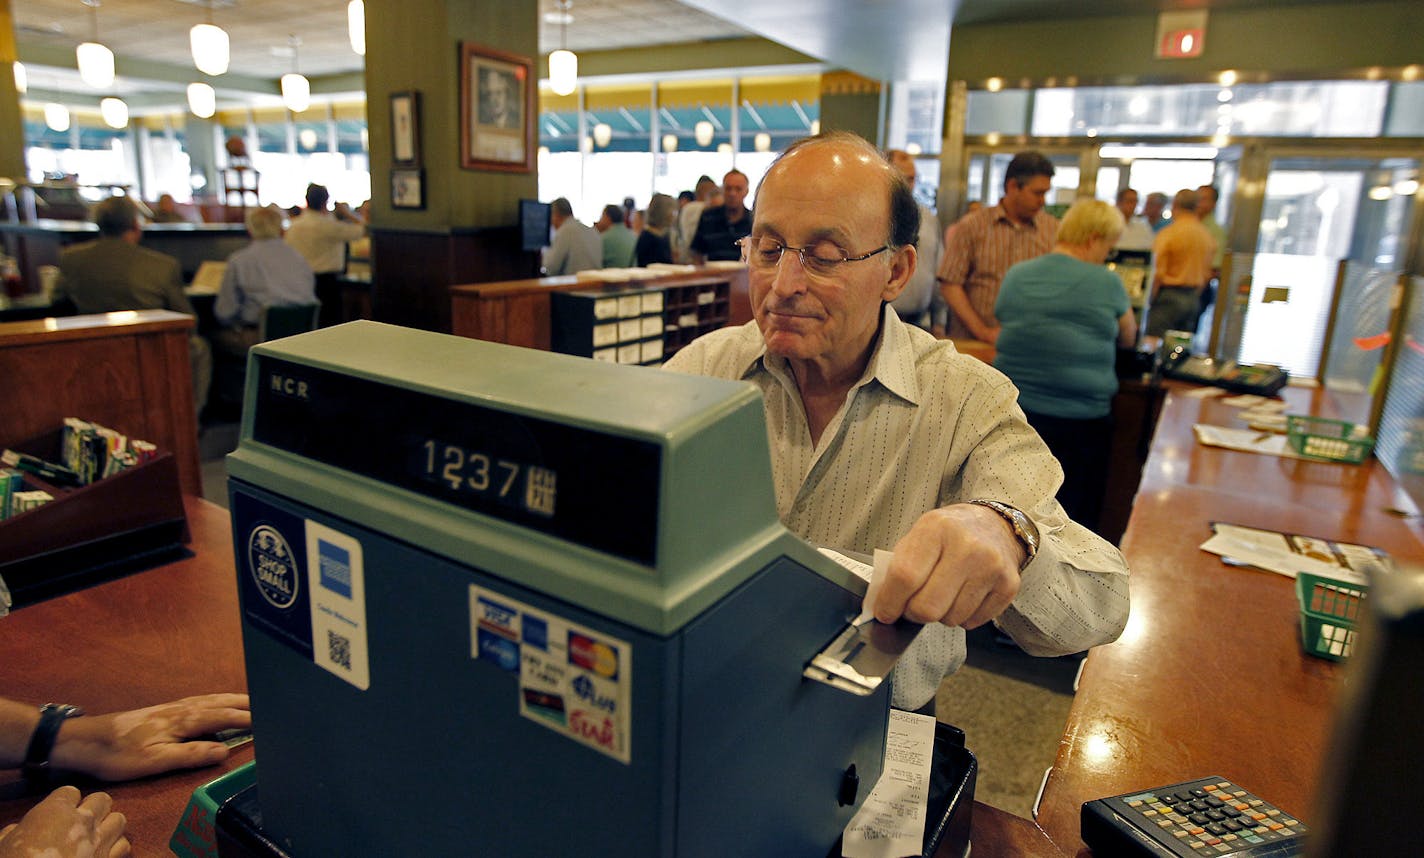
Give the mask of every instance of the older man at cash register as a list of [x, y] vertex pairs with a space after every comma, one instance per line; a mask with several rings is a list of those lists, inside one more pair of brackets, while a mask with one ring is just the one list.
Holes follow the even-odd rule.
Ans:
[[1069, 518], [1055, 499], [1063, 472], [1018, 408], [1013, 384], [988, 365], [956, 352], [952, 344], [902, 322], [889, 305], [915, 271], [918, 211], [907, 184], [873, 146], [853, 134], [834, 133], [798, 141], [774, 162], [758, 189], [753, 232], [744, 242], [755, 323], [713, 332], [690, 344], [666, 364], [669, 370], [751, 381], [763, 391], [778, 515], [791, 531], [819, 545], [862, 553], [893, 547], [894, 557], [874, 608], [878, 620], [927, 623], [895, 672], [892, 702], [899, 708], [931, 712], [940, 681], [965, 661], [965, 630], [992, 621], [1031, 655], [1062, 655], [1116, 639], [1128, 617], [1127, 565], [1118, 550]]

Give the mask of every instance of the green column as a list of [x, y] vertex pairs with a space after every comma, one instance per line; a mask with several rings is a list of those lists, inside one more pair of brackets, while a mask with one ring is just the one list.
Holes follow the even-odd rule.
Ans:
[[13, 65], [18, 59], [14, 34], [10, 0], [0, 0], [0, 178], [23, 180], [27, 175], [24, 154], [24, 137], [19, 96], [14, 84]]
[[880, 83], [847, 71], [836, 71], [823, 74], [821, 83], [820, 119], [822, 131], [848, 131], [856, 133], [872, 143], [879, 145], [881, 87]]

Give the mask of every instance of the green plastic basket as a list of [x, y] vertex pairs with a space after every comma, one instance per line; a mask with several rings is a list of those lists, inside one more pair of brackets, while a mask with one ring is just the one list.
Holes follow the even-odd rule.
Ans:
[[1290, 446], [1303, 457], [1327, 461], [1357, 464], [1363, 462], [1369, 455], [1375, 442], [1374, 438], [1365, 433], [1364, 428], [1351, 422], [1304, 415], [1287, 415], [1287, 435]]
[[1361, 612], [1368, 590], [1368, 586], [1307, 573], [1299, 573], [1296, 579], [1296, 592], [1300, 608], [1300, 625], [1303, 649], [1309, 654], [1336, 661], [1343, 660], [1351, 654], [1356, 639], [1356, 622]]

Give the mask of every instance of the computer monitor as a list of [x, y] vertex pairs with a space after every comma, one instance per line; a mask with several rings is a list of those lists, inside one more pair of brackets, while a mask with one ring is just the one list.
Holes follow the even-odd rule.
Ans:
[[519, 223], [522, 239], [521, 250], [531, 252], [537, 252], [550, 243], [551, 220], [551, 206], [538, 200], [522, 199], [519, 205]]

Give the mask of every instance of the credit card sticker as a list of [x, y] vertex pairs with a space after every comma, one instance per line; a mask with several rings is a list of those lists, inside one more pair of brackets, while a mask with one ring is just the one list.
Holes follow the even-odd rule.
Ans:
[[631, 647], [627, 642], [471, 584], [469, 591], [472, 657], [506, 671], [518, 672], [518, 703], [520, 714], [554, 731], [627, 764], [631, 759]]
[[368, 690], [370, 685], [368, 633], [366, 621], [363, 554], [360, 542], [353, 537], [311, 520], [306, 520], [305, 530], [314, 663], [361, 690]]

